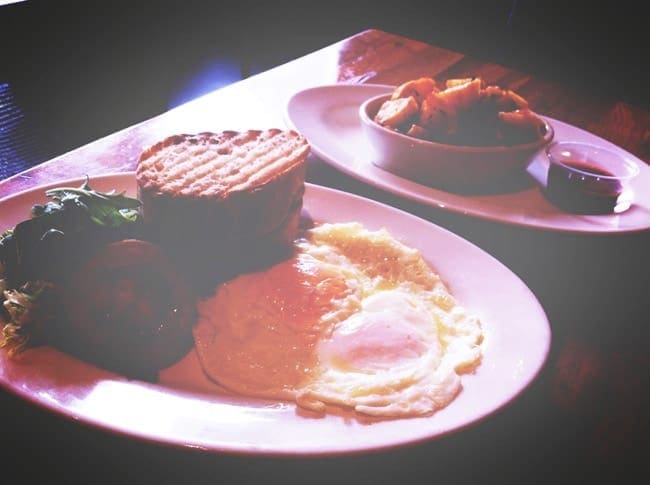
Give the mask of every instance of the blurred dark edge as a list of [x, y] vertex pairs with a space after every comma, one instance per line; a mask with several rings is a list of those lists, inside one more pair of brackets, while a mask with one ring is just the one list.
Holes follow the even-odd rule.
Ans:
[[[166, 111], [174, 94], [183, 88], [206, 61], [222, 58], [238, 62], [241, 77], [280, 64], [368, 28], [377, 28], [463, 52], [588, 90], [599, 96], [611, 97], [648, 107], [646, 63], [647, 52], [645, 17], [638, 2], [535, 2], [531, 0], [447, 1], [394, 1], [388, 4], [363, 0], [314, 4], [238, 2], [84, 2], [30, 0], [0, 7], [0, 83], [11, 87], [12, 102], [23, 111], [16, 121], [32, 139], [34, 149], [22, 154], [26, 163], [35, 163]], [[20, 474], [19, 483], [44, 483], [43, 474], [49, 481], [69, 483], [304, 483], [307, 475], [310, 483], [495, 483], [502, 484], [563, 483], [553, 478], [579, 475], [578, 483], [646, 483], [630, 477], [644, 470], [648, 446], [648, 366], [638, 365], [638, 383], [618, 379], [615, 367], [604, 389], [585, 393], [591, 415], [549, 408], [545, 398], [551, 372], [502, 413], [445, 440], [445, 447], [433, 441], [412, 449], [337, 459], [281, 460], [206, 455], [189, 448], [179, 450], [105, 433], [75, 420], [52, 419], [49, 413], [6, 393], [0, 394], [0, 407], [5, 417], [1, 446], [6, 467]], [[641, 319], [647, 314], [647, 284], [630, 283], [630, 274], [641, 281], [647, 276], [639, 265], [648, 246], [648, 236], [630, 241], [571, 238], [522, 238], [522, 230], [480, 222], [463, 229], [461, 220], [453, 229], [505, 260], [545, 302], [556, 302], [549, 312], [556, 342], [580, 326], [588, 343], [605, 352], [634, 359], [644, 352], [648, 328]], [[567, 288], [580, 288], [589, 281], [575, 302]], [[539, 271], [540, 259], [532, 254], [557, 263]], [[615, 480], [600, 474], [603, 466], [613, 472]], [[611, 405], [622, 401], [618, 414], [609, 412]], [[614, 253], [609, 265], [599, 263]], [[626, 409], [642, 410], [622, 416]], [[616, 314], [621, 305], [628, 314]]]
[[85, 2], [28, 0], [0, 7], [0, 85], [9, 86], [13, 102], [24, 114], [15, 136], [34, 148], [0, 158], [0, 179], [9, 176], [9, 156], [15, 157], [13, 170], [36, 163], [166, 111], [174, 99], [206, 65], [225, 59], [237, 70], [226, 81], [241, 79], [338, 41], [365, 29], [377, 28], [469, 54], [578, 87], [600, 96], [611, 97], [648, 107], [648, 76], [643, 68], [647, 51], [642, 4], [631, 1], [605, 2], [537, 2], [530, 0], [439, 1], [403, 0], [388, 3], [363, 0], [343, 2], [297, 3], [280, 0], [265, 3], [246, 0], [235, 2], [199, 1], [168, 2], [142, 1]]

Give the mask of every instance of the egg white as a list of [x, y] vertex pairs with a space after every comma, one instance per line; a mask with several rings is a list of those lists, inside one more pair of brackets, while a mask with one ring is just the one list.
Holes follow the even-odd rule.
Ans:
[[300, 406], [323, 413], [329, 404], [353, 409], [360, 413], [377, 416], [402, 417], [429, 414], [448, 405], [462, 389], [461, 374], [470, 371], [480, 363], [482, 334], [480, 321], [456, 301], [440, 278], [415, 249], [401, 243], [384, 230], [370, 231], [357, 223], [322, 224], [310, 230], [296, 244], [296, 254], [291, 259], [259, 273], [242, 275], [220, 286], [214, 296], [199, 304], [201, 318], [194, 332], [198, 356], [207, 375], [224, 386], [244, 395], [293, 400]]

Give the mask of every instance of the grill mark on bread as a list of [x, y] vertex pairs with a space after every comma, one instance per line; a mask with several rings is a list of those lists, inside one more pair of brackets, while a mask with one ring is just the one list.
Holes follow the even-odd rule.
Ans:
[[[226, 131], [221, 133], [202, 133], [195, 135], [173, 135], [144, 151], [139, 160], [137, 174], [138, 182], [143, 188], [170, 195], [216, 198], [227, 197], [229, 192], [245, 190], [264, 183], [285, 171], [290, 170], [295, 163], [302, 163], [309, 149], [306, 140], [296, 132], [276, 129], [267, 130], [250, 130], [243, 132]], [[168, 159], [164, 162], [161, 157]]]
[[142, 151], [136, 170], [139, 197], [143, 205], [143, 215], [152, 239], [160, 244], [168, 255], [204, 290], [209, 291], [218, 280], [268, 264], [290, 251], [298, 230], [305, 187], [306, 159], [310, 149], [308, 142], [301, 134], [291, 130], [270, 129], [173, 135]]

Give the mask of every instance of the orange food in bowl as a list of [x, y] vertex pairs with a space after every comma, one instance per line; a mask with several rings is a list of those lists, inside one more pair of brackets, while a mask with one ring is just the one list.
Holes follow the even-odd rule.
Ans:
[[444, 89], [440, 89], [432, 78], [425, 77], [406, 82], [395, 88], [390, 97], [383, 101], [373, 119], [380, 125], [420, 139], [462, 146], [512, 146], [533, 142], [545, 137], [547, 130], [547, 124], [530, 109], [528, 102], [514, 91], [487, 84], [480, 78], [456, 79], [447, 80]]
[[447, 80], [445, 89], [439, 89], [431, 78], [421, 78], [401, 84], [390, 93], [365, 100], [359, 111], [363, 129], [370, 143], [374, 164], [397, 175], [424, 184], [440, 187], [481, 185], [494, 182], [522, 171], [536, 153], [553, 139], [554, 131], [550, 124], [531, 110], [526, 100], [514, 92], [487, 85], [479, 78]]

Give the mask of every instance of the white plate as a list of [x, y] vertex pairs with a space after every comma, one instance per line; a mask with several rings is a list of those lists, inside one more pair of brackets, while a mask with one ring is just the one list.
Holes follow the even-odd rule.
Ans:
[[[227, 395], [203, 376], [194, 350], [179, 362], [161, 373], [160, 382], [155, 384], [132, 380], [94, 367], [48, 347], [35, 348], [24, 353], [21, 361], [9, 361], [4, 352], [0, 352], [0, 385], [31, 402], [73, 419], [113, 432], [151, 441], [224, 453], [271, 455], [332, 455], [381, 449], [429, 440], [460, 429], [495, 412], [520, 394], [531, 382], [542, 368], [549, 350], [551, 334], [546, 316], [537, 299], [523, 282], [501, 263], [471, 243], [431, 223], [391, 207], [349, 194], [308, 184], [304, 201], [309, 215], [316, 221], [341, 222], [350, 221], [350, 214], [371, 230], [384, 226], [397, 238], [419, 249], [463, 304], [482, 319], [485, 334], [483, 362], [474, 374], [462, 375], [463, 391], [448, 407], [431, 416], [396, 420], [382, 420], [360, 417], [348, 412], [336, 412], [323, 417], [298, 410], [294, 404]], [[0, 228], [11, 227], [24, 218], [33, 204], [44, 202], [44, 186], [0, 200]], [[135, 193], [134, 175], [129, 173], [95, 178], [89, 183], [98, 190], [126, 189], [130, 195]]]
[[[400, 196], [448, 211], [498, 222], [541, 229], [581, 233], [624, 233], [642, 231], [650, 228], [650, 168], [641, 160], [611, 143], [586, 131], [552, 118], [545, 117], [555, 128], [555, 140], [574, 140], [585, 141], [621, 152], [636, 161], [641, 166], [641, 172], [634, 182], [635, 201], [630, 209], [620, 214], [604, 215], [579, 215], [563, 212], [547, 201], [537, 185], [533, 185], [521, 190], [493, 195], [462, 195], [435, 189], [397, 176], [372, 164], [367, 141], [362, 131], [358, 110], [361, 103], [369, 97], [391, 91], [394, 86], [380, 85], [351, 85], [339, 84], [310, 88], [294, 94], [288, 101], [285, 116], [288, 125], [302, 133], [310, 142], [314, 154], [341, 171], [368, 184]], [[544, 179], [545, 158], [539, 153], [528, 169], [535, 178]]]

